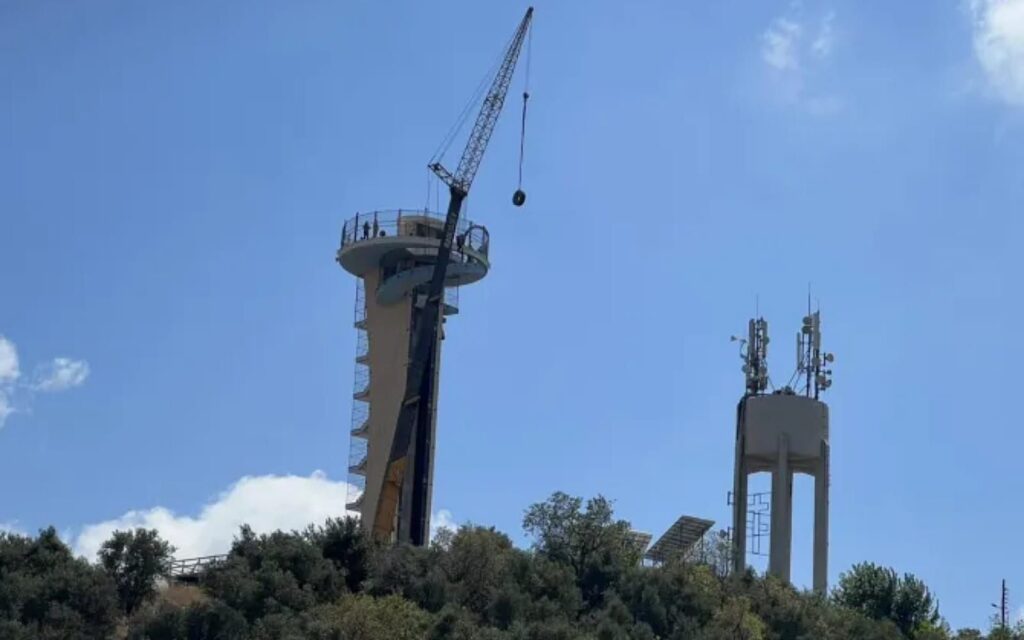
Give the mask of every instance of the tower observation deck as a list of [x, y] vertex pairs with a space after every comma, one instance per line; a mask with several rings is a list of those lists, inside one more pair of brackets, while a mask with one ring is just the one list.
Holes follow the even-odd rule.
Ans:
[[[349, 486], [347, 509], [359, 512], [365, 529], [372, 530], [400, 409], [406, 392], [413, 329], [426, 301], [425, 291], [431, 278], [443, 235], [445, 215], [420, 209], [360, 213], [345, 222], [336, 259], [340, 266], [358, 278], [354, 320], [357, 336], [348, 476]], [[406, 474], [394, 508], [395, 521], [389, 528], [397, 540], [405, 539], [410, 524], [413, 482], [426, 480], [427, 517], [433, 479], [433, 465], [441, 346], [446, 318], [458, 312], [458, 287], [479, 281], [489, 272], [489, 235], [485, 227], [460, 218], [446, 274], [444, 304], [438, 318], [438, 343], [425, 374], [433, 377], [432, 409], [427, 426], [426, 451], [411, 453], [412, 464], [426, 466]]]

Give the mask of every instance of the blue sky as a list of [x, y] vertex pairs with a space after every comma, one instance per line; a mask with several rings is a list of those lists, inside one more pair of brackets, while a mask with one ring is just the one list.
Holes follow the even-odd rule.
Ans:
[[[1018, 388], [1020, 210], [1024, 189], [1024, 2], [763, 2], [537, 2], [525, 174], [526, 208], [512, 208], [518, 132], [515, 94], [493, 139], [467, 208], [491, 230], [493, 270], [486, 280], [464, 290], [445, 344], [435, 502], [456, 520], [492, 524], [518, 536], [522, 509], [557, 489], [581, 495], [606, 494], [636, 527], [658, 534], [683, 512], [727, 523], [735, 406], [744, 384], [730, 335], [743, 330], [757, 303], [773, 329], [772, 371], [788, 379], [809, 282], [822, 306], [826, 347], [838, 354], [832, 391], [832, 576], [866, 559], [915, 573], [932, 586], [953, 626], [984, 626], [1004, 576], [1020, 607], [1024, 569], [1018, 550], [1021, 431], [1011, 405]], [[427, 161], [525, 9], [519, 2], [221, 2], [36, 2], [0, 1], [0, 298], [0, 400], [11, 412], [0, 427], [0, 523], [28, 532], [52, 523], [73, 539], [103, 522], [159, 522], [174, 530], [220, 543], [233, 524], [231, 511], [281, 513], [284, 526], [337, 509], [346, 462], [355, 334], [351, 324], [355, 282], [332, 261], [342, 221], [358, 210], [424, 206]], [[810, 583], [810, 480], [796, 484], [794, 579]]]

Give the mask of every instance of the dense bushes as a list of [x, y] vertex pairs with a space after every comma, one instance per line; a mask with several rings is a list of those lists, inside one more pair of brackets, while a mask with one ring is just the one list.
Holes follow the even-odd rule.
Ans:
[[[297, 532], [258, 535], [243, 526], [225, 562], [207, 571], [198, 587], [174, 587], [156, 595], [154, 577], [165, 569], [170, 550], [152, 531], [119, 532], [102, 548], [100, 565], [76, 559], [50, 528], [35, 538], [0, 534], [0, 639], [46, 639], [129, 638], [133, 640], [413, 640], [656, 640], [980, 640], [985, 636], [969, 629], [952, 636], [939, 616], [933, 596], [919, 579], [870, 564], [857, 565], [843, 575], [831, 598], [822, 598], [753, 574], [723, 576], [721, 553], [702, 556], [708, 562], [676, 561], [657, 567], [644, 567], [628, 524], [614, 519], [610, 503], [599, 497], [586, 502], [560, 493], [526, 511], [524, 527], [535, 542], [530, 550], [517, 549], [507, 536], [491, 528], [469, 526], [439, 534], [429, 548], [378, 547], [369, 543], [354, 520], [335, 520]], [[1007, 629], [991, 632], [989, 640], [1022, 638]], [[710, 548], [722, 551], [719, 539]]]
[[117, 592], [114, 580], [100, 568], [75, 557], [52, 528], [44, 529], [35, 539], [7, 533], [0, 533], [0, 639], [84, 640], [107, 637], [114, 632], [119, 616]]

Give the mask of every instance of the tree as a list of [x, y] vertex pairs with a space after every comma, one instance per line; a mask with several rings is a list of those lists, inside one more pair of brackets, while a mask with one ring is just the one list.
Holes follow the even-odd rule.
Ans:
[[132, 531], [115, 531], [99, 550], [100, 565], [115, 583], [121, 610], [127, 615], [131, 615], [144, 603], [152, 598], [156, 592], [156, 578], [168, 573], [172, 554], [174, 549], [170, 544], [162, 540], [156, 530], [139, 528]]
[[457, 602], [475, 614], [482, 615], [490, 608], [505, 580], [507, 565], [513, 552], [512, 542], [507, 536], [491, 528], [464, 526], [459, 529], [451, 539], [448, 551], [442, 557], [441, 565], [448, 581], [452, 586], [452, 595]]
[[710, 624], [706, 636], [710, 640], [762, 640], [765, 636], [766, 627], [763, 621], [751, 611], [750, 603], [745, 597], [729, 599], [716, 614]]
[[723, 530], [719, 530], [705, 535], [691, 550], [688, 554], [688, 561], [705, 564], [712, 568], [715, 574], [721, 577], [725, 577], [731, 574], [734, 554], [733, 544], [728, 532]]
[[620, 577], [627, 571], [637, 566], [643, 554], [627, 521], [614, 519], [611, 502], [600, 495], [587, 501], [584, 510], [582, 499], [557, 491], [545, 502], [534, 504], [526, 511], [523, 522], [523, 529], [534, 538], [533, 549], [552, 560], [569, 565], [574, 571], [585, 602], [591, 607], [600, 606], [602, 592], [614, 587]]
[[369, 538], [362, 530], [359, 520], [351, 517], [329, 519], [324, 526], [310, 526], [305, 533], [305, 538], [320, 548], [323, 557], [331, 561], [342, 574], [348, 591], [355, 593], [361, 590], [363, 583], [369, 575], [369, 560], [372, 548]]
[[241, 613], [250, 623], [269, 615], [286, 614], [305, 611], [319, 604], [334, 602], [345, 590], [343, 575], [330, 560], [324, 557], [321, 549], [311, 543], [307, 536], [295, 532], [287, 533], [279, 531], [258, 536], [248, 527], [243, 526], [235, 540], [227, 559], [222, 565], [211, 568], [203, 578], [202, 584], [207, 593]]
[[988, 640], [1024, 640], [1024, 621], [1020, 621], [1008, 627], [1002, 627], [997, 619], [993, 619], [993, 627], [988, 636]]
[[312, 611], [309, 634], [303, 637], [322, 638], [337, 638], [347, 640], [420, 640], [425, 637], [432, 622], [432, 616], [409, 601], [397, 596], [378, 598], [359, 595], [343, 597], [337, 604], [321, 606]]
[[911, 638], [917, 630], [938, 627], [942, 622], [936, 602], [925, 584], [910, 573], [901, 577], [892, 569], [879, 566], [872, 563], [862, 563], [853, 566], [850, 571], [840, 575], [839, 583], [833, 595], [834, 601], [841, 606], [854, 610], [876, 620], [888, 619], [895, 623], [902, 633]]
[[183, 608], [164, 603], [143, 615], [138, 616], [132, 620], [128, 640], [247, 640], [250, 636], [246, 621], [243, 615], [219, 600], [206, 600], [193, 603]]
[[[427, 548], [372, 545], [354, 520], [338, 519], [298, 532], [259, 535], [243, 526], [226, 561], [209, 569], [194, 586], [163, 590], [152, 605], [145, 605], [157, 564], [170, 553], [152, 531], [117, 532], [103, 547], [100, 566], [75, 558], [51, 528], [34, 538], [0, 534], [0, 637], [4, 640], [87, 640], [112, 637], [132, 640], [376, 640], [380, 639], [481, 640], [951, 640], [951, 636], [927, 587], [914, 576], [871, 564], [856, 565], [842, 576], [831, 598], [800, 591], [779, 580], [746, 571], [738, 575], [719, 575], [706, 555], [677, 558], [656, 567], [642, 567], [628, 524], [614, 518], [609, 502], [600, 497], [587, 501], [558, 493], [527, 511], [524, 524], [533, 537], [533, 550], [517, 549], [508, 537], [492, 528], [464, 526]], [[961, 630], [952, 640], [1024, 640], [1024, 626], [994, 630], [986, 637], [975, 630]]]
[[400, 545], [379, 551], [374, 556], [365, 592], [375, 596], [398, 595], [410, 600], [430, 612], [439, 612], [451, 598], [449, 590], [450, 584], [441, 565], [443, 552], [436, 548], [425, 548]]
[[118, 616], [118, 603], [114, 584], [101, 570], [82, 559], [75, 558], [68, 547], [61, 541], [54, 528], [50, 527], [40, 532], [36, 538], [0, 532], [0, 637], [39, 640], [84, 640], [107, 637], [113, 632]]
[[618, 592], [630, 611], [632, 618], [650, 626], [656, 635], [663, 637], [672, 637], [675, 633], [682, 637], [690, 637], [693, 629], [706, 626], [720, 606], [723, 599], [723, 586], [707, 565], [695, 565], [679, 561], [675, 561], [660, 567], [643, 569], [629, 573], [619, 585]]

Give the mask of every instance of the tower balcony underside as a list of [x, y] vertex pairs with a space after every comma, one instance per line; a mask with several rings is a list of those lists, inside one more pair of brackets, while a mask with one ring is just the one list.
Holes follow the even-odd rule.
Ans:
[[369, 419], [366, 419], [358, 426], [354, 428], [349, 432], [352, 437], [362, 438], [367, 439], [369, 432]]
[[[433, 277], [434, 264], [424, 264], [397, 273], [380, 283], [377, 289], [376, 297], [378, 304], [389, 305], [395, 303], [418, 287], [427, 284]], [[446, 274], [445, 286], [450, 287], [460, 286], [476, 282], [483, 278], [488, 271], [485, 264], [473, 262], [454, 262], [449, 264]], [[445, 309], [445, 316], [455, 312], [454, 307]]]
[[357, 498], [347, 503], [346, 504], [346, 509], [353, 511], [359, 511], [361, 508], [364, 500], [365, 492], [359, 494]]
[[[345, 270], [357, 276], [362, 276], [378, 268], [388, 260], [414, 259], [425, 264], [416, 269], [432, 268], [441, 241], [430, 238], [384, 236], [343, 246], [338, 253], [338, 261]], [[449, 264], [446, 286], [461, 286], [475, 283], [484, 277], [489, 269], [489, 262], [486, 255], [475, 250], [464, 247], [461, 251], [453, 247]]]
[[364, 456], [361, 460], [356, 463], [349, 466], [348, 470], [350, 474], [365, 476], [366, 474], [367, 457]]

